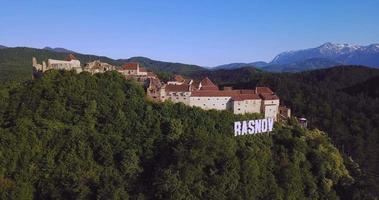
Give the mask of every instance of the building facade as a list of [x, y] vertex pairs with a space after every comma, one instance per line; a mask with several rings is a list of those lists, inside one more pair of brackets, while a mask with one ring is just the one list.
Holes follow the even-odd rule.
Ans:
[[180, 102], [190, 106], [197, 107], [207, 110], [230, 110], [235, 114], [258, 113], [264, 114], [265, 118], [272, 118], [278, 120], [280, 100], [269, 87], [257, 87], [253, 90], [234, 90], [229, 87], [224, 88], [224, 90], [220, 90], [208, 77], [197, 83], [192, 80], [185, 80], [184, 78], [175, 76], [173, 80], [168, 82], [168, 84], [162, 86], [160, 90], [160, 101], [171, 101], [175, 103]]
[[46, 66], [46, 62], [43, 61], [42, 64], [38, 64], [37, 61], [38, 60], [34, 57], [32, 58], [32, 62], [34, 69], [34, 70], [42, 72], [44, 72], [51, 69], [64, 70], [73, 70], [79, 73], [83, 71], [83, 70], [80, 64], [80, 61], [76, 59], [76, 58], [73, 54], [69, 54], [66, 60], [61, 60], [49, 59], [47, 60], [47, 64]]

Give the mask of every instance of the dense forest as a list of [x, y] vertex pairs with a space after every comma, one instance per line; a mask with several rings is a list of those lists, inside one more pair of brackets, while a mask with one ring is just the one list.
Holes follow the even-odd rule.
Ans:
[[258, 115], [235, 115], [228, 111], [205, 111], [180, 104], [162, 103], [153, 103], [146, 99], [143, 88], [134, 82], [125, 80], [116, 71], [92, 76], [87, 73], [76, 74], [73, 72], [49, 70], [42, 78], [32, 81], [0, 87], [0, 199], [7, 199], [340, 199], [367, 199], [371, 197], [359, 179], [355, 179], [360, 173], [359, 167], [352, 159], [345, 159], [334, 146], [327, 134], [316, 129], [309, 130], [301, 128], [294, 119], [284, 123], [276, 123], [273, 133], [268, 134], [233, 137], [233, 121], [262, 117]]
[[370, 187], [371, 192], [378, 196], [379, 192], [379, 98], [378, 88], [379, 70], [358, 66], [341, 66], [333, 68], [297, 73], [270, 73], [255, 71], [248, 68], [230, 71], [227, 70], [202, 74], [196, 74], [194, 77], [208, 76], [220, 84], [230, 86], [237, 88], [253, 88], [257, 85], [269, 86], [278, 94], [281, 99], [282, 103], [290, 107], [294, 115], [298, 117], [307, 117], [310, 128], [317, 128], [327, 132], [332, 141], [347, 158], [351, 156], [360, 166], [363, 170], [360, 180]]

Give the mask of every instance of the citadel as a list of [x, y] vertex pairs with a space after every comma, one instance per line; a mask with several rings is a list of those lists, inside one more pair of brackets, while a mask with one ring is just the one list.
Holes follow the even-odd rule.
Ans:
[[145, 87], [148, 98], [156, 102], [161, 102], [170, 101], [174, 103], [182, 103], [189, 106], [201, 108], [205, 110], [229, 110], [235, 114], [260, 113], [266, 118], [274, 119], [275, 121], [289, 118], [291, 115], [290, 109], [280, 105], [280, 98], [268, 87], [255, 87], [255, 89], [240, 89], [236, 90], [230, 87], [224, 87], [222, 90], [207, 77], [200, 80], [186, 79], [179, 75], [175, 75], [172, 80], [163, 83], [155, 73], [141, 66], [136, 62], [129, 62], [120, 67], [111, 65], [97, 60], [87, 63], [83, 67], [80, 62], [74, 55], [70, 54], [65, 60], [60, 60], [48, 59], [46, 64], [44, 60], [42, 64], [38, 64], [36, 58], [32, 57], [33, 69], [33, 77], [50, 69], [65, 70], [72, 70], [78, 73], [87, 72], [92, 74], [99, 73], [103, 73], [109, 71], [116, 71], [123, 75], [126, 79], [134, 79]]

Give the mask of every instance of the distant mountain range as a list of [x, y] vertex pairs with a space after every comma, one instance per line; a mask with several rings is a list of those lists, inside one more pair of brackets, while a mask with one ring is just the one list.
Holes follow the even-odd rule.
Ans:
[[289, 72], [325, 68], [340, 65], [362, 65], [377, 68], [379, 68], [379, 44], [372, 44], [367, 46], [363, 46], [346, 44], [340, 44], [326, 43], [318, 47], [301, 50], [283, 52], [278, 55], [269, 63], [260, 62], [244, 63], [234, 63], [215, 67], [214, 69], [232, 69], [249, 66], [261, 68], [268, 71]]
[[233, 63], [217, 66], [213, 68], [211, 68], [215, 70], [220, 69], [234, 69], [246, 67], [253, 67], [262, 68], [267, 66], [268, 64], [267, 62], [261, 61], [256, 61], [258, 62], [246, 63]]
[[[46, 47], [42, 49], [23, 47], [12, 47], [0, 46], [0, 81], [3, 80], [29, 79], [31, 72], [31, 58], [36, 57], [38, 61], [45, 60], [49, 58], [58, 59], [65, 59], [68, 53], [74, 53], [77, 58], [83, 63], [99, 59], [104, 62], [119, 66], [126, 62], [134, 61], [139, 62], [144, 66], [156, 72], [162, 72], [172, 74], [179, 74], [190, 77], [203, 76], [211, 73], [211, 71], [220, 70], [218, 73], [227, 75], [232, 72], [224, 69], [233, 69], [248, 68], [255, 72], [259, 71], [284, 72], [294, 72], [332, 67], [339, 65], [361, 65], [379, 68], [379, 45], [375, 44], [364, 46], [359, 46], [355, 45], [327, 43], [316, 48], [294, 51], [285, 52], [278, 55], [269, 64], [263, 61], [247, 63], [234, 63], [211, 68], [206, 68], [201, 66], [188, 64], [168, 62], [154, 60], [144, 57], [133, 57], [126, 59], [113, 59], [102, 56], [90, 55], [78, 53], [67, 49]], [[240, 73], [238, 69], [236, 73]], [[259, 70], [254, 69], [259, 68]]]
[[74, 51], [63, 48], [58, 48], [60, 47], [54, 48], [49, 47], [45, 47], [42, 49], [47, 50], [60, 53], [77, 53], [75, 52]]

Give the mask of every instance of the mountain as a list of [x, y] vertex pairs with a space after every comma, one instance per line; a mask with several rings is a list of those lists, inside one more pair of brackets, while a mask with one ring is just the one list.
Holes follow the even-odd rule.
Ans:
[[0, 49], [4, 49], [8, 47], [1, 45], [0, 44]]
[[[270, 65], [286, 65], [301, 62], [310, 59], [318, 58], [329, 59], [335, 62], [347, 65], [361, 65], [379, 68], [379, 44], [372, 44], [367, 46], [363, 46], [346, 44], [340, 44], [326, 43], [318, 47], [301, 50], [284, 52], [276, 56], [270, 63]], [[298, 67], [302, 68], [300, 65]]]
[[318, 47], [300, 50], [283, 52], [278, 55], [269, 63], [262, 62], [244, 63], [232, 63], [215, 67], [212, 69], [234, 69], [244, 67], [250, 67], [252, 66], [261, 68], [267, 71], [278, 72], [294, 72], [326, 68], [341, 65], [361, 65], [370, 67], [379, 68], [379, 44], [373, 44], [365, 46], [346, 44], [335, 44], [328, 42]]
[[252, 67], [261, 68], [267, 66], [268, 63], [267, 63], [263, 61], [256, 61], [258, 62], [246, 63], [233, 63], [221, 65], [211, 68], [214, 70], [221, 69], [235, 69], [245, 67]]
[[77, 53], [75, 52], [74, 51], [63, 48], [59, 48], [58, 46], [58, 48], [44, 47], [43, 50], [47, 50], [60, 53]]
[[335, 66], [342, 65], [342, 64], [333, 60], [326, 58], [309, 58], [311, 59], [302, 60], [291, 63], [283, 64], [270, 64], [266, 66], [261, 68], [262, 69], [266, 71], [277, 72], [297, 72], [311, 70], [327, 68]]
[[[64, 60], [68, 54], [67, 52], [57, 52], [56, 50], [49, 48], [41, 49], [22, 47], [16, 47], [14, 48], [10, 48], [0, 49], [0, 82], [16, 80], [27, 80], [31, 78], [32, 68], [32, 57], [36, 57], [38, 62], [49, 59], [50, 58]], [[208, 70], [199, 66], [187, 64], [177, 63], [158, 61], [143, 57], [134, 57], [127, 59], [122, 59], [116, 60], [104, 56], [90, 55], [78, 53], [75, 53], [76, 58], [80, 60], [83, 65], [88, 62], [99, 59], [104, 62], [117, 66], [121, 66], [124, 62], [136, 61], [141, 63], [141, 65], [157, 72], [164, 72], [172, 74], [177, 74], [188, 75], [200, 71], [208, 71]], [[69, 50], [65, 50], [70, 53], [73, 53]]]

